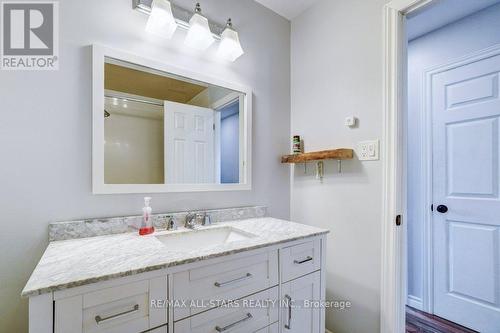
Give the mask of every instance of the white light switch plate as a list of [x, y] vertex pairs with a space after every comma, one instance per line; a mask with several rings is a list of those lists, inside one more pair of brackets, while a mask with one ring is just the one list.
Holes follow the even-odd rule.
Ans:
[[358, 155], [359, 160], [365, 161], [372, 160], [379, 160], [379, 140], [372, 140], [368, 141], [363, 141], [358, 143], [357, 155]]

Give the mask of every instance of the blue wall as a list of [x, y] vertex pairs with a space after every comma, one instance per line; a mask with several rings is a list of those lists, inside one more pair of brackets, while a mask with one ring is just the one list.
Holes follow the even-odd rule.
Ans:
[[221, 112], [221, 183], [239, 183], [239, 103], [235, 103], [220, 110]]
[[429, 208], [422, 198], [425, 181], [422, 177], [420, 168], [422, 153], [420, 130], [422, 103], [422, 80], [424, 72], [434, 67], [452, 62], [456, 59], [496, 44], [500, 44], [500, 5], [499, 3], [414, 40], [409, 43], [408, 54], [408, 115], [407, 119], [408, 135], [408, 163], [409, 167], [407, 180], [409, 189], [408, 196], [408, 295], [411, 305], [418, 307], [423, 295], [423, 276], [422, 272], [423, 264], [423, 230], [422, 225], [424, 211]]

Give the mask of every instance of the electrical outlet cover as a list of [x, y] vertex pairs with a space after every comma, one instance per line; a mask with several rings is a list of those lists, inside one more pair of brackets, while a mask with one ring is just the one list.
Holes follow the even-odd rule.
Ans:
[[358, 148], [356, 152], [358, 156], [359, 160], [363, 161], [378, 160], [379, 160], [379, 140], [370, 140], [368, 141], [363, 141], [358, 143]]

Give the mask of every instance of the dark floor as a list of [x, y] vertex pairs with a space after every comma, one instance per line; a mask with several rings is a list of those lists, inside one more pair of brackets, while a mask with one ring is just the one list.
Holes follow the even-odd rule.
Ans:
[[407, 306], [406, 309], [406, 332], [409, 333], [479, 333], [476, 331], [474, 331], [454, 323], [446, 320], [437, 316], [429, 314]]

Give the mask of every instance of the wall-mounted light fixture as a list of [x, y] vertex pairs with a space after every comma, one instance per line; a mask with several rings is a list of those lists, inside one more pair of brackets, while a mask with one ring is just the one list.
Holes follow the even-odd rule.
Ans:
[[213, 36], [208, 23], [208, 19], [201, 14], [201, 7], [199, 3], [197, 3], [195, 8], [195, 12], [189, 21], [189, 29], [184, 43], [189, 46], [196, 49], [203, 51], [207, 49], [215, 40]]
[[244, 53], [240, 43], [238, 34], [233, 28], [231, 19], [228, 19], [225, 29], [222, 34], [222, 39], [220, 43], [218, 51], [218, 55], [227, 60], [234, 62], [238, 58]]
[[228, 19], [226, 26], [209, 21], [201, 12], [201, 7], [199, 3], [196, 4], [194, 13], [176, 5], [167, 0], [133, 0], [134, 5], [134, 9], [144, 13], [150, 15], [146, 27], [146, 31], [170, 39], [178, 27], [187, 31], [185, 44], [199, 50], [205, 50], [213, 44], [217, 40], [221, 41], [216, 54], [222, 58], [230, 61], [234, 61], [244, 53], [240, 43], [238, 34], [232, 25], [231, 19]]
[[162, 37], [170, 39], [177, 28], [177, 24], [172, 12], [171, 3], [166, 0], [153, 0], [151, 7], [151, 11], [150, 16], [147, 22], [146, 29], [147, 32], [155, 34]]

